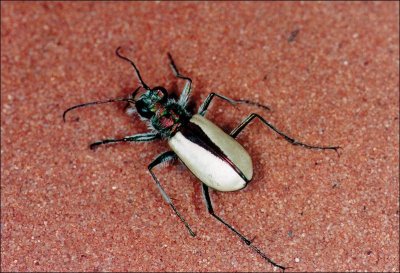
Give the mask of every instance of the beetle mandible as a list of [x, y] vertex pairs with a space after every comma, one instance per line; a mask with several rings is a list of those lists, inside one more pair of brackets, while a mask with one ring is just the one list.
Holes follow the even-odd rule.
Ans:
[[[200, 107], [197, 113], [193, 114], [188, 111], [187, 106], [191, 91], [192, 79], [180, 74], [170, 54], [168, 56], [172, 70], [175, 76], [186, 81], [184, 88], [178, 100], [169, 97], [167, 90], [161, 86], [150, 88], [143, 80], [135, 63], [120, 53], [120, 46], [115, 51], [118, 57], [130, 63], [134, 69], [140, 85], [128, 98], [118, 98], [101, 101], [97, 101], [76, 105], [65, 110], [63, 114], [63, 121], [68, 112], [74, 109], [91, 105], [122, 101], [128, 102], [141, 118], [148, 124], [152, 131], [116, 139], [106, 139], [92, 143], [89, 148], [93, 149], [104, 144], [120, 142], [138, 142], [151, 141], [159, 139], [166, 139], [172, 150], [161, 154], [153, 162], [148, 165], [148, 169], [162, 196], [186, 227], [192, 237], [196, 236], [190, 226], [174, 205], [171, 199], [165, 191], [154, 173], [153, 168], [162, 163], [178, 158], [201, 182], [203, 196], [209, 213], [233, 232], [250, 248], [275, 267], [285, 270], [287, 268], [273, 261], [240, 232], [217, 215], [214, 211], [209, 192], [209, 188], [219, 191], [236, 191], [244, 188], [251, 181], [253, 174], [252, 160], [249, 154], [235, 138], [240, 134], [253, 119], [258, 119], [265, 125], [284, 138], [289, 143], [311, 149], [318, 149], [322, 150], [329, 149], [337, 151], [340, 146], [317, 146], [305, 144], [290, 137], [276, 128], [261, 116], [255, 113], [250, 114], [231, 132], [227, 134], [216, 125], [204, 117], [211, 102], [216, 97], [232, 104], [243, 103], [252, 105], [269, 110], [267, 106], [247, 100], [237, 100], [215, 93], [210, 93]], [[139, 89], [144, 89], [143, 93], [139, 95]]]

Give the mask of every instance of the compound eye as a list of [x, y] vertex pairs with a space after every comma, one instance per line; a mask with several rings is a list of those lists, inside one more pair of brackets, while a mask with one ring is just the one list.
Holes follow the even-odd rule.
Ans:
[[157, 92], [157, 96], [160, 98], [160, 102], [166, 101], [167, 97], [168, 99], [168, 94], [167, 90], [163, 87], [162, 86], [158, 86], [154, 88], [151, 90]]
[[135, 102], [135, 104], [137, 111], [139, 114], [141, 116], [145, 118], [150, 119], [154, 114], [143, 101], [144, 100], [139, 100]]

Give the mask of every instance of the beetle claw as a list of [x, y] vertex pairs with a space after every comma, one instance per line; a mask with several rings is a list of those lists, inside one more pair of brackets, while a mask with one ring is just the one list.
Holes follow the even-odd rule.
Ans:
[[100, 144], [103, 144], [100, 142], [95, 142], [91, 144], [90, 143], [89, 147], [91, 150], [95, 150]]

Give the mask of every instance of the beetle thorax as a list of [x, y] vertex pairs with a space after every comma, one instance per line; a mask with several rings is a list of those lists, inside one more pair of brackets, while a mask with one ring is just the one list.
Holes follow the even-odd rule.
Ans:
[[165, 138], [169, 138], [175, 134], [183, 124], [187, 123], [190, 118], [191, 118], [191, 114], [186, 111], [183, 107], [173, 100], [169, 99], [166, 104], [158, 104], [157, 109], [154, 116], [150, 120], [152, 127], [159, 132], [160, 132], [161, 136]]

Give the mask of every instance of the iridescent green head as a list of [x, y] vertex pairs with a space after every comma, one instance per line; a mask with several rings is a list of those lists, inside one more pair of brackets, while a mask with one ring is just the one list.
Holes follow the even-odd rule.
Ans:
[[167, 91], [164, 87], [158, 86], [156, 87], [148, 90], [140, 96], [138, 100], [135, 101], [135, 106], [139, 115], [142, 117], [149, 119], [154, 115], [159, 108], [159, 105], [161, 105], [167, 101], [168, 95]]

